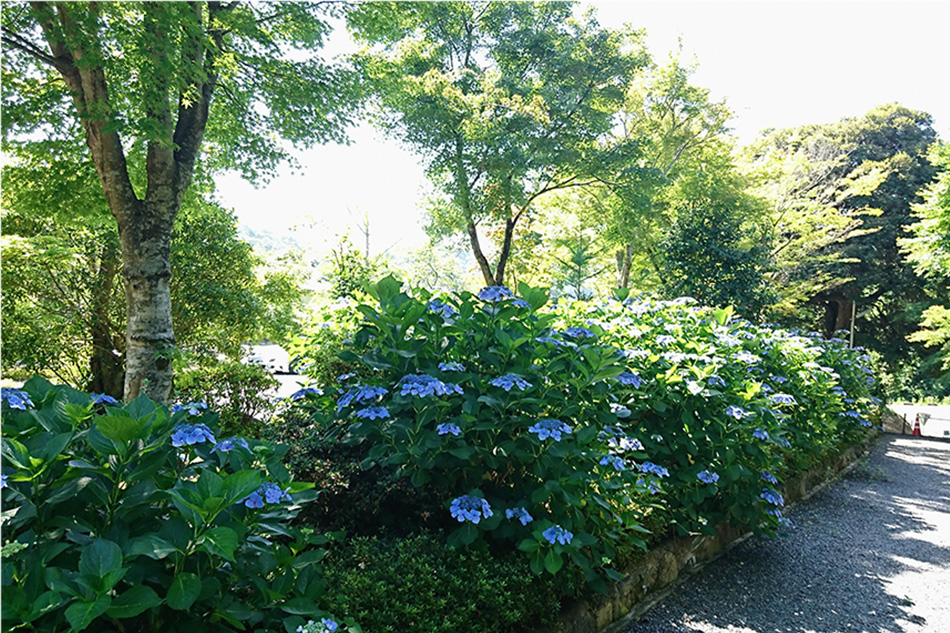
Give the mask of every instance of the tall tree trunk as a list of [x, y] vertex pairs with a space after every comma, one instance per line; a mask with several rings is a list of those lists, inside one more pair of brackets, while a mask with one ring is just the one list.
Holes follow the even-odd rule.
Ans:
[[836, 296], [828, 299], [825, 303], [824, 330], [823, 334], [827, 338], [831, 338], [835, 331], [846, 330], [850, 331], [853, 306], [853, 302], [850, 298], [843, 296]]
[[91, 327], [92, 350], [90, 360], [90, 381], [87, 385], [87, 390], [97, 393], [103, 393], [119, 399], [124, 396], [124, 354], [120, 353], [124, 346], [116, 340], [116, 330], [110, 317], [111, 308], [113, 304], [114, 282], [120, 265], [119, 260], [118, 245], [107, 237], [102, 249], [96, 274], [97, 283], [92, 290]]
[[629, 281], [632, 263], [633, 244], [627, 244], [624, 248], [617, 251], [616, 256], [618, 274], [617, 285], [618, 289], [624, 289], [629, 287]]
[[493, 281], [495, 286], [504, 286], [505, 271], [512, 247], [514, 228], [520, 213], [517, 217], [506, 219], [505, 229], [502, 247], [497, 264]]

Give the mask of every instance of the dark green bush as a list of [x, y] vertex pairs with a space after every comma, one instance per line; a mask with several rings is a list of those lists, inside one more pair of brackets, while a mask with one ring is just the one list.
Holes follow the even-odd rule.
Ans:
[[431, 633], [513, 633], [536, 630], [538, 626], [552, 623], [560, 613], [562, 596], [576, 594], [583, 580], [577, 569], [555, 576], [534, 574], [525, 559], [515, 553], [495, 554], [479, 548], [456, 549], [446, 546], [442, 536], [421, 535], [397, 540], [358, 538], [350, 542], [344, 551], [332, 553], [325, 561], [327, 580], [334, 592], [328, 607], [335, 612], [352, 614], [360, 623], [365, 633], [405, 633], [413, 630]]
[[127, 404], [33, 379], [21, 391], [3, 389], [3, 504], [2, 617], [5, 630], [20, 628], [41, 631], [121, 631], [230, 632], [236, 629], [265, 632], [293, 631], [306, 620], [327, 615], [320, 605], [325, 586], [320, 563], [326, 538], [290, 524], [303, 502], [313, 499], [312, 485], [293, 483], [281, 462], [282, 450], [268, 443], [237, 438], [215, 439], [216, 415], [197, 402], [171, 413], [143, 396]]

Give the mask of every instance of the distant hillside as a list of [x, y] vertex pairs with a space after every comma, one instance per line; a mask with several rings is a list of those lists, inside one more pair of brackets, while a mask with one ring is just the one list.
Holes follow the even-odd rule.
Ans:
[[294, 236], [287, 233], [282, 233], [278, 234], [268, 230], [255, 230], [242, 223], [239, 223], [238, 230], [239, 236], [245, 241], [249, 243], [258, 251], [267, 254], [278, 255], [290, 251], [305, 252], [306, 248], [298, 242]]

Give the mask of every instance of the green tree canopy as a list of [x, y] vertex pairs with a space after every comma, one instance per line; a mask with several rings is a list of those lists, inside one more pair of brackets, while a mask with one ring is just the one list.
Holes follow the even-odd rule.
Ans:
[[[635, 142], [606, 143], [631, 76], [647, 62], [636, 32], [609, 32], [599, 27], [593, 17], [573, 18], [573, 3], [442, 2], [438, 3], [366, 3], [348, 16], [355, 37], [366, 45], [360, 60], [374, 87], [379, 110], [378, 124], [425, 158], [429, 175], [443, 196], [438, 231], [466, 235], [486, 285], [503, 284], [517, 224], [531, 212], [534, 202], [548, 193], [617, 177], [617, 165], [626, 165], [637, 150]], [[491, 263], [478, 231], [500, 226], [501, 236], [495, 264]]]
[[7, 2], [2, 13], [4, 148], [43, 139], [70, 139], [80, 129], [109, 209], [117, 225], [127, 313], [125, 397], [132, 398], [145, 390], [154, 400], [168, 401], [172, 385], [172, 367], [164, 350], [176, 342], [172, 325], [171, 286], [171, 239], [178, 213], [200, 161], [207, 170], [237, 169], [250, 178], [265, 176], [290, 154], [282, 139], [299, 146], [342, 137], [342, 127], [352, 112], [356, 82], [351, 74], [324, 61], [317, 52], [328, 31], [325, 3], [155, 2]]

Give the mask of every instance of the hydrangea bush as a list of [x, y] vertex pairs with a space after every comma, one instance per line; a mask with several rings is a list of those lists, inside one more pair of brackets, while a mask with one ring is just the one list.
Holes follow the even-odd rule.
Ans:
[[487, 288], [475, 295], [468, 293], [434, 298], [424, 291], [405, 292], [398, 281], [387, 277], [370, 290], [379, 305], [358, 307], [365, 319], [355, 337], [355, 350], [343, 354], [345, 361], [364, 367], [356, 372], [369, 379], [350, 379], [341, 384], [334, 404], [313, 414], [316, 429], [365, 448], [364, 468], [392, 469], [415, 484], [438, 492], [446, 522], [454, 526], [448, 538], [451, 545], [468, 544], [482, 538], [508, 540], [528, 554], [534, 570], [556, 572], [568, 558], [585, 570], [593, 583], [598, 577], [596, 570], [613, 560], [617, 545], [643, 544], [641, 518], [650, 502], [649, 488], [660, 488], [662, 473], [639, 470], [643, 446], [620, 426], [622, 412], [613, 407], [616, 379], [624, 369], [620, 353], [600, 345], [584, 331], [558, 332], [553, 327], [554, 315], [537, 312], [547, 301], [547, 293], [522, 286], [519, 298], [506, 288]]
[[600, 342], [616, 347], [624, 357], [625, 371], [613, 380], [612, 397], [624, 416], [621, 426], [644, 445], [654, 462], [669, 473], [663, 498], [680, 532], [712, 532], [720, 521], [771, 532], [782, 522], [781, 478], [819, 463], [822, 458], [866, 435], [878, 400], [871, 396], [874, 386], [868, 357], [840, 339], [822, 341], [819, 335], [790, 332], [774, 326], [758, 326], [732, 316], [731, 310], [698, 307], [693, 300], [660, 301], [644, 296], [619, 301], [561, 302], [554, 310], [559, 328], [587, 328]]
[[21, 627], [44, 631], [163, 631], [293, 630], [332, 617], [318, 607], [325, 587], [320, 561], [327, 538], [290, 526], [301, 505], [315, 496], [311, 484], [293, 483], [281, 462], [282, 450], [268, 443], [240, 438], [216, 438], [217, 415], [196, 401], [170, 411], [142, 397], [127, 404], [33, 379], [20, 391], [3, 391], [3, 529], [2, 592], [4, 629]]

